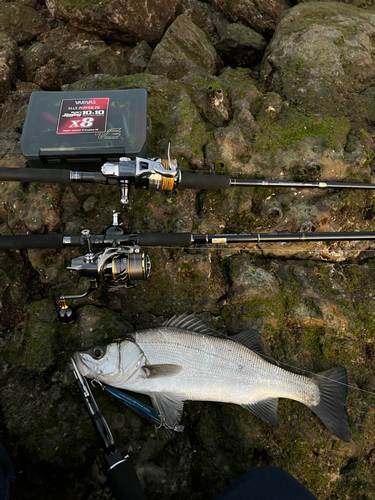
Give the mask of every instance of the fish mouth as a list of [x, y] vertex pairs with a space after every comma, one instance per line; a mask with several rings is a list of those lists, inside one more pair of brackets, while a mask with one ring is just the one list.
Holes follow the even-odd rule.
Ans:
[[87, 376], [92, 378], [99, 375], [97, 366], [94, 362], [87, 359], [84, 353], [80, 353], [76, 352], [73, 356], [73, 359], [76, 364], [79, 371], [81, 375], [86, 377]]

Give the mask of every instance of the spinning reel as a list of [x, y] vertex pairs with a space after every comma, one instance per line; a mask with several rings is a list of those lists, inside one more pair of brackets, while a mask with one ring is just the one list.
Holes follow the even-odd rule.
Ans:
[[79, 295], [66, 295], [60, 296], [60, 307], [58, 315], [60, 323], [72, 323], [76, 318], [76, 314], [73, 308], [69, 307], [66, 300], [71, 299], [80, 299], [86, 297], [93, 291], [97, 289], [102, 285], [112, 288], [134, 288], [137, 284], [137, 280], [144, 280], [149, 277], [151, 269], [151, 263], [149, 255], [141, 251], [139, 245], [121, 246], [116, 246], [116, 237], [124, 234], [123, 229], [117, 225], [117, 219], [118, 213], [114, 212], [114, 224], [106, 232], [106, 236], [114, 236], [112, 246], [99, 253], [93, 254], [89, 230], [83, 230], [81, 233], [86, 249], [86, 254], [72, 259], [71, 266], [66, 268], [79, 277], [89, 278], [90, 286], [87, 291]]

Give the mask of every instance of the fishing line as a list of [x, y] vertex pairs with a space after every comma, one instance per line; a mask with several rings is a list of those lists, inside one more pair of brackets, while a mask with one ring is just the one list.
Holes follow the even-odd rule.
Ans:
[[370, 395], [375, 396], [375, 392], [370, 391], [356, 387], [352, 385], [344, 383], [323, 375], [312, 372], [308, 370], [291, 365], [285, 362], [276, 360], [273, 358], [262, 353], [262, 357], [267, 359], [277, 364], [281, 364], [289, 368], [291, 368], [298, 371], [301, 371], [307, 374], [312, 375], [315, 377], [324, 378], [322, 379], [328, 380], [355, 390], [366, 393]]

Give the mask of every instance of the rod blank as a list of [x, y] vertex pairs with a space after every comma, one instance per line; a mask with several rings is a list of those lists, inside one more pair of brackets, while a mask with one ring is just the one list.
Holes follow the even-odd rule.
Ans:
[[230, 179], [230, 186], [253, 186], [285, 188], [327, 188], [340, 189], [344, 188], [351, 189], [375, 189], [375, 184], [365, 183], [326, 181], [313, 181], [309, 182], [269, 180], [240, 179], [239, 179]]
[[[236, 234], [193, 234], [188, 232], [184, 233], [145, 233], [122, 235], [90, 235], [90, 241], [93, 246], [100, 247], [110, 247], [114, 245], [128, 245], [136, 244], [140, 246], [157, 247], [163, 246], [168, 247], [188, 247], [194, 244], [198, 245], [217, 244], [246, 243], [283, 242], [335, 241], [375, 240], [375, 232], [346, 232], [306, 233], [302, 232], [296, 233], [268, 233]], [[65, 236], [60, 234], [50, 233], [43, 235], [12, 235], [0, 236], [0, 250], [47, 248], [61, 249], [68, 246], [85, 246], [82, 236]]]

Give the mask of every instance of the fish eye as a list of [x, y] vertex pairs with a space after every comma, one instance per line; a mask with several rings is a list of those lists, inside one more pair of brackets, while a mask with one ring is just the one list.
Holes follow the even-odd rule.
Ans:
[[105, 351], [104, 351], [103, 347], [99, 346], [96, 346], [92, 348], [92, 355], [95, 359], [99, 360], [100, 359], [104, 356]]

